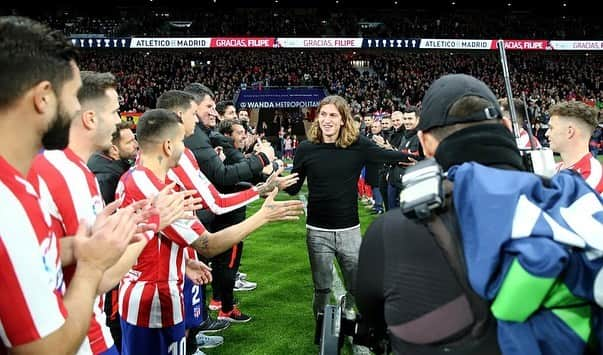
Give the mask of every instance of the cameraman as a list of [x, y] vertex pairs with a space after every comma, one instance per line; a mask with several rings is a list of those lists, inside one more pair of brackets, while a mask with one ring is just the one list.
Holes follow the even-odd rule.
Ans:
[[[466, 277], [459, 279], [426, 224], [408, 219], [396, 208], [377, 219], [368, 229], [360, 249], [357, 279], [358, 288], [357, 304], [364, 321], [381, 337], [386, 337], [386, 327], [394, 354], [500, 354], [497, 342], [495, 322], [489, 314], [488, 305], [479, 299], [467, 285]], [[445, 76], [432, 83], [425, 95], [418, 127], [418, 136], [426, 157], [434, 157], [445, 171], [454, 165], [472, 161], [500, 169], [525, 170], [507, 120], [503, 120], [501, 110], [493, 93], [483, 82], [467, 75], [455, 74]], [[439, 214], [453, 236], [461, 238], [456, 228], [457, 218], [453, 208], [449, 208]]]

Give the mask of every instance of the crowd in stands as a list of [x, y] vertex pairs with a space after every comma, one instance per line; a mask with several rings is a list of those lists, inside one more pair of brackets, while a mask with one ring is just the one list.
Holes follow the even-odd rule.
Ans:
[[[450, 4], [448, 8], [428, 11], [402, 8], [372, 9], [335, 9], [328, 11], [317, 8], [214, 8], [184, 9], [149, 7], [141, 8], [119, 8], [88, 13], [81, 10], [57, 10], [52, 16], [40, 14], [37, 18], [68, 34], [101, 34], [111, 36], [156, 36], [161, 35], [206, 36], [331, 36], [396, 37], [479, 38], [578, 39], [595, 40], [603, 37], [603, 27], [597, 16], [586, 16], [573, 12], [561, 10], [544, 16], [543, 9], [520, 11], [512, 7], [500, 9], [494, 6], [488, 10], [456, 9]], [[185, 21], [191, 24], [174, 24], [173, 21]], [[30, 10], [17, 14], [31, 15]], [[582, 13], [587, 13], [588, 9], [584, 8]]]
[[[352, 50], [235, 49], [179, 50], [74, 49], [63, 35], [25, 18], [0, 18], [1, 130], [4, 145], [0, 152], [0, 186], [6, 207], [0, 219], [16, 228], [3, 228], [0, 237], [5, 295], [0, 305], [0, 353], [103, 353], [150, 354], [206, 355], [201, 349], [221, 346], [225, 338], [206, 335], [252, 319], [240, 310], [233, 291], [251, 291], [258, 286], [239, 271], [244, 239], [268, 221], [295, 221], [304, 209], [314, 293], [313, 310], [320, 331], [320, 314], [330, 299], [334, 255], [338, 261], [349, 296], [349, 309], [339, 310], [349, 320], [356, 319], [355, 302], [367, 321], [384, 311], [363, 311], [363, 291], [372, 288], [391, 294], [419, 279], [425, 281], [408, 294], [395, 293], [394, 301], [420, 295], [419, 306], [460, 322], [435, 331], [444, 334], [442, 341], [391, 341], [396, 354], [396, 343], [445, 351], [452, 332], [456, 349], [477, 349], [480, 339], [471, 337], [466, 347], [456, 335], [469, 334], [466, 318], [474, 319], [470, 330], [498, 320], [498, 342], [494, 342], [496, 327], [488, 327], [490, 347], [520, 355], [529, 336], [546, 349], [584, 349], [601, 345], [601, 257], [543, 278], [549, 271], [519, 267], [516, 258], [551, 259], [533, 250], [552, 250], [561, 264], [603, 249], [584, 236], [591, 230], [576, 227], [580, 222], [601, 219], [602, 167], [596, 157], [603, 144], [603, 55], [595, 53], [509, 52], [510, 86], [504, 80], [496, 51]], [[433, 155], [463, 194], [463, 177], [479, 190], [480, 173], [491, 174], [480, 166], [474, 176], [453, 165], [473, 161], [504, 170], [524, 170], [521, 158], [505, 125], [505, 86], [525, 100], [527, 121], [520, 124], [562, 157], [556, 169], [570, 169], [582, 175], [591, 188], [568, 175], [538, 187], [527, 173], [512, 171], [506, 177], [486, 176], [505, 190], [513, 180], [518, 190], [490, 195], [482, 191], [462, 201], [516, 208], [502, 223], [515, 226], [523, 208], [533, 212], [532, 230], [495, 236], [485, 254], [512, 262], [506, 274], [469, 274], [479, 268], [505, 270], [506, 265], [474, 263], [464, 274], [452, 269], [447, 281], [440, 271], [462, 265], [461, 245], [444, 245], [442, 237], [456, 236], [448, 226], [482, 219], [473, 210], [431, 209], [402, 198], [426, 181], [406, 185], [406, 169]], [[291, 19], [271, 13], [241, 18], [234, 9], [226, 21], [211, 13], [191, 14], [194, 24], [181, 30], [228, 35], [248, 27], [247, 35], [260, 35], [267, 31], [345, 35], [360, 28], [378, 36], [399, 33], [427, 36], [470, 34], [476, 24], [497, 28], [486, 15], [477, 17], [472, 25], [453, 15], [446, 19], [382, 14], [375, 18], [336, 12], [325, 19], [309, 9]], [[67, 12], [48, 21], [69, 33], [133, 34], [148, 26], [149, 33], [166, 35], [168, 14], [147, 18], [144, 13], [113, 18], [76, 16]], [[402, 246], [417, 248], [425, 265], [415, 261], [417, 253], [389, 253], [419, 271], [404, 280], [383, 272], [392, 266], [384, 256], [365, 254], [361, 247], [374, 242], [377, 229], [415, 236]], [[315, 107], [305, 95], [298, 105], [276, 104], [236, 106], [238, 92], [302, 86], [322, 88], [328, 95]], [[515, 274], [547, 290], [529, 300], [541, 322], [509, 318], [498, 301], [511, 305], [526, 292], [514, 289]], [[373, 214], [386, 214], [361, 236], [357, 197], [367, 203]], [[438, 292], [437, 283], [457, 299], [475, 301], [483, 298], [483, 305], [455, 307], [422, 291]], [[298, 195], [307, 178], [308, 200], [273, 201], [278, 191]], [[507, 255], [498, 251], [505, 242], [535, 234], [533, 244], [514, 244]], [[545, 312], [564, 308], [573, 317], [549, 321]], [[503, 285], [469, 285], [465, 278], [476, 275]], [[409, 322], [387, 326], [419, 334], [415, 317]], [[244, 206], [262, 197], [266, 200], [251, 217]], [[414, 209], [415, 221], [400, 217], [408, 201]], [[389, 208], [406, 224], [379, 224], [390, 220]], [[373, 339], [385, 326], [366, 323]], [[363, 259], [379, 267], [362, 276]], [[518, 334], [542, 326], [547, 336]], [[434, 259], [416, 239], [434, 244]], [[578, 186], [561, 197], [552, 187]], [[479, 241], [481, 230], [466, 234], [462, 240]], [[289, 175], [279, 176], [285, 163], [294, 162]], [[489, 211], [483, 219], [498, 222], [499, 214]], [[202, 287], [213, 279], [211, 300]], [[447, 233], [432, 233], [433, 220]], [[559, 230], [569, 236], [557, 246]], [[69, 244], [54, 239], [76, 235]], [[555, 33], [567, 36], [563, 22]], [[510, 320], [524, 328], [504, 327]], [[550, 216], [563, 216], [563, 227]], [[208, 310], [218, 311], [216, 320], [209, 317]], [[501, 21], [511, 32], [514, 22]], [[128, 124], [143, 112], [134, 128]], [[588, 276], [576, 282], [570, 275]], [[513, 348], [505, 338], [523, 346]], [[262, 113], [247, 110], [260, 105]], [[450, 265], [433, 263], [439, 257]], [[580, 23], [571, 34], [583, 31]]]
[[[349, 52], [327, 51], [281, 50], [276, 51], [212, 50], [201, 52], [168, 53], [164, 51], [128, 52], [109, 50], [83, 51], [81, 63], [83, 69], [113, 72], [119, 78], [123, 111], [143, 111], [154, 106], [157, 96], [166, 90], [183, 88], [188, 82], [201, 81], [216, 91], [216, 100], [232, 100], [239, 89], [255, 87], [311, 85], [324, 86], [329, 93], [344, 96], [350, 103], [355, 113], [370, 113], [391, 112], [410, 105], [419, 105], [429, 82], [446, 73], [465, 73], [476, 76], [490, 85], [497, 96], [505, 97], [503, 75], [495, 52], [464, 54], [435, 51], [422, 53], [385, 51], [378, 53], [370, 52], [353, 54]], [[580, 100], [603, 109], [603, 56], [578, 54], [570, 55], [513, 52], [509, 57], [512, 87], [516, 97], [525, 92], [528, 102], [528, 113], [535, 126], [538, 120], [546, 125], [548, 106], [562, 100]], [[370, 66], [358, 68], [352, 63], [359, 59]]]

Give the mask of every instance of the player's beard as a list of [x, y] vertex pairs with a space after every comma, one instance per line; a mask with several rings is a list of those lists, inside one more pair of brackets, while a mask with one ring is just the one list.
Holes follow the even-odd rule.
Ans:
[[69, 133], [72, 117], [63, 109], [62, 105], [59, 104], [57, 111], [57, 116], [56, 118], [46, 133], [42, 136], [42, 144], [45, 150], [54, 150], [56, 149], [61, 150], [67, 148], [69, 141]]
[[121, 160], [126, 161], [131, 165], [132, 165], [131, 163], [136, 160], [137, 154], [138, 156], [138, 151], [136, 151], [132, 154], [124, 154], [123, 152], [119, 151], [119, 156]]

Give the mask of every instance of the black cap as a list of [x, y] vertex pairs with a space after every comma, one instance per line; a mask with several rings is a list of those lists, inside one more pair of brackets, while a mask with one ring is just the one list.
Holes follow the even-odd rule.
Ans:
[[[496, 97], [487, 85], [483, 82], [471, 76], [463, 74], [449, 74], [442, 77], [433, 82], [426, 92], [422, 102], [421, 112], [417, 130], [426, 131], [436, 127], [446, 126], [458, 123], [483, 121], [489, 119], [502, 118], [501, 110]], [[460, 99], [467, 96], [477, 96], [485, 99], [491, 102], [492, 106], [463, 117], [455, 117], [448, 114], [451, 107], [455, 103]]]

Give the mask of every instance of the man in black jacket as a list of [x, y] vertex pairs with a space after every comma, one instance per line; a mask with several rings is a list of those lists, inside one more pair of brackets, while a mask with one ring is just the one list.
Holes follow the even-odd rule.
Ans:
[[[240, 242], [227, 251], [212, 258], [212, 272], [213, 278], [212, 285], [213, 291], [210, 309], [219, 310], [218, 319], [222, 319], [237, 323], [244, 323], [251, 320], [251, 316], [241, 312], [238, 305], [234, 301], [234, 290], [237, 272], [240, 264], [244, 243]], [[229, 139], [233, 147], [226, 147], [224, 165], [230, 165], [235, 164], [245, 159], [242, 151], [245, 147], [246, 135], [246, 130], [240, 121], [225, 119], [220, 122], [218, 126], [220, 134]], [[213, 225], [217, 231], [242, 222], [246, 217], [246, 205], [225, 214], [216, 216]], [[231, 193], [249, 187], [245, 184], [230, 186], [219, 186], [220, 190], [226, 193]], [[250, 283], [248, 290], [256, 289], [256, 283]], [[247, 182], [254, 183], [258, 180], [259, 176]]]
[[[185, 139], [185, 146], [193, 152], [201, 170], [214, 185], [221, 186], [232, 186], [242, 181], [250, 181], [261, 172], [263, 168], [274, 160], [274, 151], [271, 147], [262, 145], [258, 153], [252, 155], [235, 164], [225, 166], [210, 142], [210, 137], [216, 124], [217, 113], [215, 109], [215, 104], [212, 91], [204, 85], [197, 83], [192, 83], [186, 87], [184, 91], [194, 94], [199, 105], [197, 113], [199, 121], [192, 136]], [[200, 210], [197, 215], [206, 228], [211, 231], [211, 222], [214, 216], [207, 210]]]
[[[419, 121], [419, 110], [414, 106], [408, 106], [402, 115], [403, 129], [401, 137], [398, 141], [398, 145], [394, 146], [395, 149], [412, 155], [415, 160], [422, 160], [424, 157], [423, 153], [417, 134], [416, 128]], [[389, 207], [391, 209], [399, 208], [399, 197], [402, 187], [402, 177], [406, 169], [406, 166], [395, 165], [391, 165], [388, 174], [388, 186], [387, 191]]]
[[126, 122], [122, 122], [117, 125], [114, 133], [112, 134], [111, 147], [105, 151], [96, 153], [91, 156], [87, 164], [90, 169], [95, 175], [98, 181], [103, 199], [107, 205], [114, 200], [115, 191], [120, 178], [131, 166], [136, 158], [138, 150], [138, 144], [130, 124]]
[[[357, 302], [360, 313], [369, 326], [385, 337], [387, 330], [394, 354], [499, 354], [494, 323], [489, 315], [489, 310], [467, 284], [466, 275], [459, 277], [451, 266], [435, 237], [425, 224], [407, 218], [395, 209], [378, 218], [368, 229], [360, 249], [358, 272], [358, 291]], [[451, 166], [472, 161], [502, 169], [525, 170], [507, 121], [502, 119], [501, 110], [493, 93], [483, 82], [467, 75], [455, 74], [445, 76], [435, 81], [425, 94], [421, 116], [418, 127], [418, 135], [426, 157], [433, 157], [447, 171]], [[454, 207], [438, 213], [453, 238], [459, 237]], [[458, 259], [462, 266], [462, 251]]]
[[389, 142], [392, 147], [399, 147], [405, 129], [402, 122], [403, 114], [401, 111], [394, 111], [391, 116], [392, 132], [390, 136]]
[[[225, 147], [233, 141], [214, 131], [217, 117], [213, 92], [205, 86], [199, 83], [191, 83], [183, 90], [194, 95], [198, 107], [197, 114], [199, 121], [195, 128], [193, 135], [185, 139], [185, 146], [192, 151], [203, 174], [216, 186], [233, 186], [244, 181], [249, 181], [261, 173], [264, 166], [271, 164], [274, 159], [274, 150], [268, 146], [261, 146], [259, 152], [255, 153], [232, 165], [225, 165], [214, 149], [210, 140], [210, 136], [214, 136], [215, 143]], [[211, 224], [216, 216], [208, 209], [196, 211], [198, 217], [208, 231], [216, 231]], [[202, 331], [213, 330], [221, 327], [221, 321], [212, 319], [209, 316], [207, 321], [199, 327]], [[204, 296], [203, 303], [207, 308], [207, 301]], [[205, 296], [205, 286], [201, 287]]]

